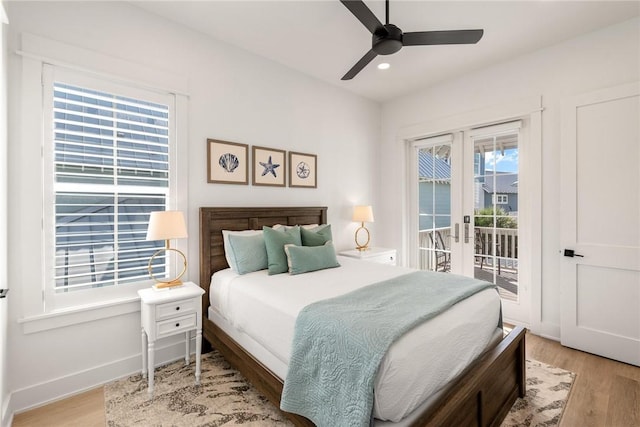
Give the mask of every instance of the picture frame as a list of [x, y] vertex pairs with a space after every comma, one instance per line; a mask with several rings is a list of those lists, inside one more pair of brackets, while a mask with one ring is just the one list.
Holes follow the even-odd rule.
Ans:
[[212, 139], [207, 139], [207, 182], [211, 183], [248, 185], [249, 180], [248, 145], [239, 143]]
[[272, 148], [256, 146], [252, 146], [252, 184], [258, 186], [267, 186], [284, 187], [286, 184], [286, 151]]
[[317, 155], [297, 152], [289, 152], [289, 187], [312, 188], [317, 188]]

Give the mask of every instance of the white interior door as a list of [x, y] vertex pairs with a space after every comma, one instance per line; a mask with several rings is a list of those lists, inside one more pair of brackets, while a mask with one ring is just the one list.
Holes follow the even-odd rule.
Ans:
[[561, 328], [561, 341], [564, 345], [640, 366], [640, 167], [640, 85], [636, 83], [582, 95], [566, 101], [563, 112], [561, 205], [563, 258], [561, 269], [562, 305]]

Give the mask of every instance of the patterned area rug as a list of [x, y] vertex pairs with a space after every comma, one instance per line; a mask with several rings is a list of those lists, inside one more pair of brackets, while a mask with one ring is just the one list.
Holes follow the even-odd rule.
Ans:
[[534, 427], [555, 426], [559, 424], [571, 390], [576, 374], [572, 372], [545, 364], [535, 360], [527, 360], [526, 373], [526, 395], [523, 399], [518, 398], [502, 424], [502, 427], [530, 426]]
[[[194, 385], [194, 364], [185, 367], [182, 360], [155, 370], [155, 388], [153, 400], [149, 400], [147, 394], [147, 382], [140, 374], [105, 385], [105, 407], [107, 426], [112, 427], [137, 426], [170, 426], [209, 427], [242, 425], [247, 426], [291, 426], [280, 412], [249, 384], [241, 374], [231, 367], [216, 351], [202, 356], [201, 386]], [[559, 423], [575, 374], [534, 361], [527, 360], [527, 395], [525, 399], [518, 399], [502, 426], [554, 426]]]

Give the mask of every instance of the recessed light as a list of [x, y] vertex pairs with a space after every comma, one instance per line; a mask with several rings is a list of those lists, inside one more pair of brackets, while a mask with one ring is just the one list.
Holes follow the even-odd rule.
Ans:
[[385, 70], [390, 68], [390, 64], [388, 63], [381, 63], [377, 65], [377, 68], [381, 70]]

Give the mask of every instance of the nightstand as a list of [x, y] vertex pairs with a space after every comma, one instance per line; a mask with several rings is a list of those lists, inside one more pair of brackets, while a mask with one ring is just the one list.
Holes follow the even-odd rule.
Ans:
[[340, 252], [339, 255], [358, 259], [366, 261], [379, 263], [392, 265], [396, 265], [396, 249], [380, 248], [372, 247], [367, 250], [363, 251], [356, 250], [356, 249]]
[[189, 365], [189, 347], [191, 331], [195, 331], [196, 352], [195, 359], [195, 376], [196, 386], [200, 383], [201, 342], [202, 338], [202, 305], [201, 300], [204, 290], [192, 282], [186, 282], [182, 286], [157, 290], [153, 288], [147, 288], [138, 291], [141, 301], [142, 349], [142, 377], [148, 377], [148, 393], [152, 398], [154, 387], [154, 353], [156, 340], [182, 333], [185, 333], [185, 364]]

